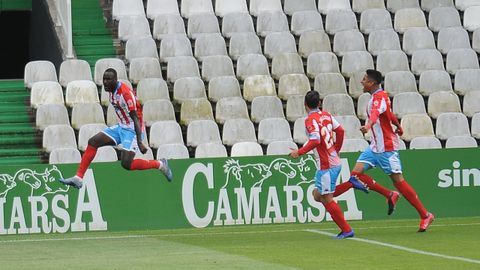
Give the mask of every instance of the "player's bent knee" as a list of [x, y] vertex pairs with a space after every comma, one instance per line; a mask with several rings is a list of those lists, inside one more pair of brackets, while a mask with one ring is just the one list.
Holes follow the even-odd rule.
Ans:
[[131, 170], [131, 162], [132, 164], [131, 160], [122, 160], [121, 162], [121, 166], [125, 169], [127, 170]]

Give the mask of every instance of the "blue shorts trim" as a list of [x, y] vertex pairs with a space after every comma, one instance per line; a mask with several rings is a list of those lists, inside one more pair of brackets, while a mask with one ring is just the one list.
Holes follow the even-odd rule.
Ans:
[[402, 173], [402, 167], [400, 159], [399, 151], [391, 151], [380, 153], [374, 153], [369, 146], [365, 151], [361, 153], [361, 154], [357, 160], [357, 164], [359, 162], [364, 163], [369, 165], [364, 166], [364, 171], [374, 167], [380, 167], [386, 174], [390, 175], [396, 173]]
[[[122, 144], [122, 149], [128, 151], [132, 152], [136, 152], [138, 149], [138, 145], [135, 131], [131, 129], [121, 127], [119, 124], [113, 126], [105, 128], [102, 132], [113, 140], [116, 145]], [[144, 135], [145, 134], [142, 134], [142, 139]]]
[[316, 173], [315, 180], [315, 185], [317, 189], [321, 195], [330, 194], [334, 192], [335, 190], [336, 183], [341, 171], [341, 166], [337, 166], [329, 169], [323, 170], [318, 170]]

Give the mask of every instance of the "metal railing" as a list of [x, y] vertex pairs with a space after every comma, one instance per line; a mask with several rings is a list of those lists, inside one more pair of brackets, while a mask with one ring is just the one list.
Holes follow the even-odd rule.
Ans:
[[66, 58], [74, 58], [73, 52], [72, 31], [72, 27], [71, 4], [71, 0], [55, 0], [55, 4], [58, 12], [57, 25], [55, 26], [60, 26], [63, 30], [65, 37], [61, 42], [66, 42], [65, 46], [66, 50]]

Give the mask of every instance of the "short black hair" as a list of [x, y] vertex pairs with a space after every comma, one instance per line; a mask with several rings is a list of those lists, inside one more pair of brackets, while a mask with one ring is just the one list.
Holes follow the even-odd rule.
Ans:
[[308, 91], [305, 96], [305, 100], [304, 101], [306, 106], [311, 109], [315, 109], [319, 107], [320, 103], [320, 96], [318, 92], [313, 90], [309, 91]]
[[377, 84], [381, 84], [383, 80], [383, 76], [382, 76], [381, 72], [372, 69], [368, 69], [367, 71], [366, 69], [366, 73], [368, 77], [368, 78]]
[[104, 74], [108, 72], [113, 74], [115, 79], [116, 77], [117, 79], [117, 74], [116, 70], [112, 68], [109, 68], [105, 70]]

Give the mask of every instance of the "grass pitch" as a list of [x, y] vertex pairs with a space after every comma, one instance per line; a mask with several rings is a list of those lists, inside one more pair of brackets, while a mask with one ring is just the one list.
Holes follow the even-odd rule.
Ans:
[[356, 231], [356, 238], [341, 240], [332, 239], [331, 234], [336, 234], [338, 230], [334, 223], [269, 225], [220, 227], [201, 229], [187, 229], [109, 233], [105, 232], [91, 233], [77, 233], [46, 235], [0, 236], [0, 269], [253, 269], [339, 269], [343, 270], [378, 269], [434, 270], [449, 269], [480, 269], [480, 216], [471, 218], [437, 218], [427, 233], [416, 233], [418, 226], [418, 220], [394, 220], [349, 222]]

